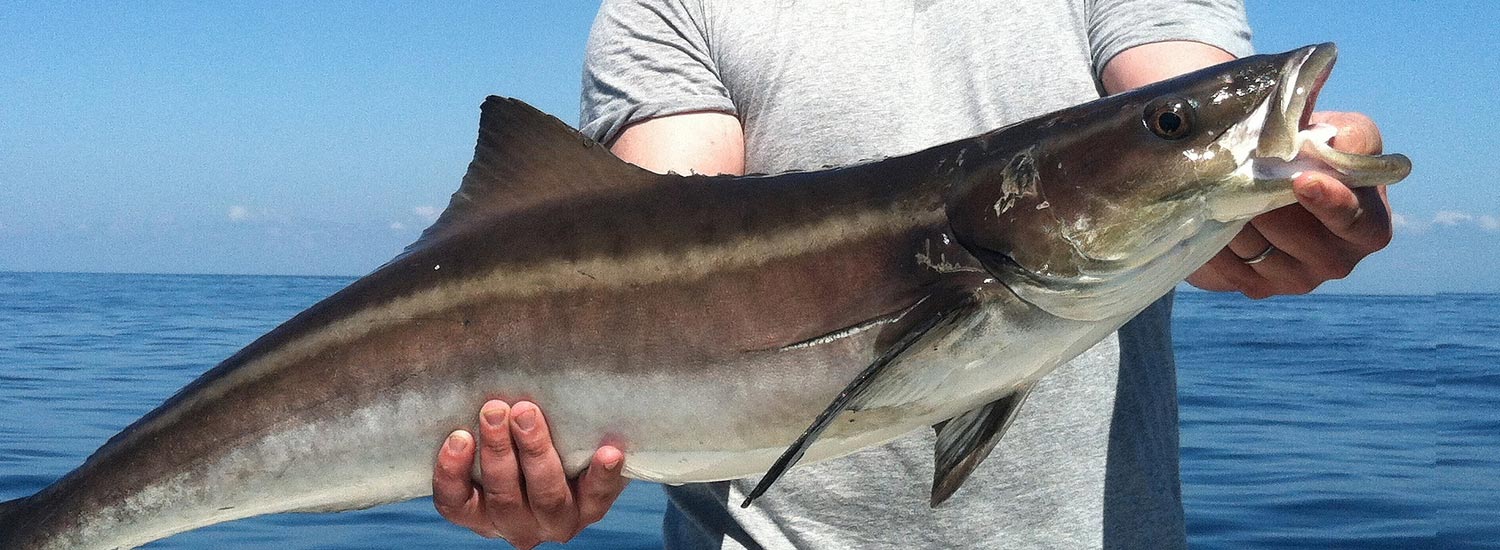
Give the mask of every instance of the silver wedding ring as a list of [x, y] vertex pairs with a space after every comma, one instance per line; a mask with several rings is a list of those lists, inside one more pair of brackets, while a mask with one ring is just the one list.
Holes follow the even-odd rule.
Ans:
[[1247, 265], [1253, 265], [1262, 262], [1272, 255], [1278, 249], [1273, 245], [1268, 245], [1266, 249], [1258, 254], [1250, 258], [1241, 258], [1242, 262]]

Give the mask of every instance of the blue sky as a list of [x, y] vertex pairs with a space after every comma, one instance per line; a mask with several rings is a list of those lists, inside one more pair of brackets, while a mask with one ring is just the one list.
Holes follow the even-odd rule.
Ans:
[[[0, 270], [323, 274], [356, 275], [378, 266], [417, 236], [455, 189], [472, 152], [479, 102], [489, 93], [519, 97], [569, 122], [576, 122], [581, 54], [596, 4], [589, 2], [434, 4], [307, 3], [185, 3], [95, 4], [60, 2], [8, 7], [0, 20], [0, 184]], [[1365, 111], [1383, 126], [1388, 150], [1408, 153], [1417, 165], [1412, 177], [1392, 190], [1399, 224], [1397, 240], [1384, 252], [1367, 260], [1351, 279], [1324, 286], [1334, 292], [1500, 291], [1500, 111], [1495, 90], [1500, 90], [1500, 3], [1476, 2], [1460, 7], [1422, 2], [1250, 2], [1257, 48], [1268, 53], [1326, 40], [1340, 43], [1341, 59], [1319, 102], [1321, 108]]]

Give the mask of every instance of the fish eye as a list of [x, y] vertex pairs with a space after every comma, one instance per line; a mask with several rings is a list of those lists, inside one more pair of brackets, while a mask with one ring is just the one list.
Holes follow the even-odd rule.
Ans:
[[1166, 98], [1152, 102], [1147, 107], [1145, 111], [1144, 123], [1153, 133], [1164, 139], [1175, 140], [1185, 138], [1193, 129], [1193, 108], [1188, 102], [1180, 98]]

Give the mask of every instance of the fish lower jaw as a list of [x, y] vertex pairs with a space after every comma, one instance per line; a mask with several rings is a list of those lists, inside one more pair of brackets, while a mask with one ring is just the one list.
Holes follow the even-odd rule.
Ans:
[[1334, 148], [1330, 142], [1338, 133], [1338, 129], [1330, 124], [1316, 123], [1298, 132], [1295, 139], [1297, 153], [1289, 159], [1272, 156], [1251, 158], [1249, 174], [1257, 186], [1271, 186], [1275, 192], [1285, 191], [1290, 196], [1291, 182], [1308, 172], [1315, 172], [1334, 177], [1349, 188], [1368, 187], [1393, 184], [1403, 179], [1411, 172], [1411, 162], [1400, 154], [1366, 155], [1344, 152]]
[[1337, 133], [1337, 127], [1319, 122], [1297, 132], [1293, 140], [1295, 145], [1291, 154], [1262, 156], [1258, 152], [1241, 164], [1234, 176], [1244, 184], [1236, 184], [1237, 191], [1220, 195], [1210, 201], [1210, 218], [1220, 223], [1232, 223], [1247, 220], [1258, 215], [1296, 202], [1291, 183], [1308, 171], [1341, 175], [1345, 173], [1329, 162], [1331, 148], [1328, 144]]

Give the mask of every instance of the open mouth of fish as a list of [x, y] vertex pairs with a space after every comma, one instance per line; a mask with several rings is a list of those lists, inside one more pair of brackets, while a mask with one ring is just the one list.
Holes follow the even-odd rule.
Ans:
[[1279, 84], [1279, 93], [1268, 100], [1269, 108], [1264, 129], [1253, 155], [1253, 168], [1257, 180], [1291, 180], [1307, 170], [1318, 170], [1334, 174], [1347, 185], [1354, 187], [1387, 185], [1404, 179], [1410, 173], [1411, 163], [1403, 154], [1365, 155], [1335, 150], [1329, 142], [1338, 134], [1338, 128], [1326, 123], [1314, 123], [1310, 120], [1320, 91], [1330, 75], [1337, 56], [1337, 49], [1333, 43], [1305, 47], [1292, 56]]

